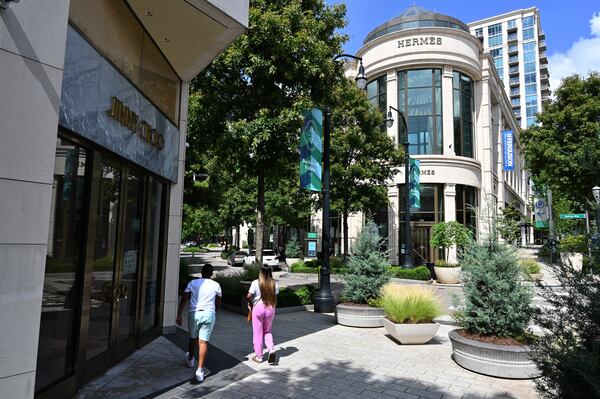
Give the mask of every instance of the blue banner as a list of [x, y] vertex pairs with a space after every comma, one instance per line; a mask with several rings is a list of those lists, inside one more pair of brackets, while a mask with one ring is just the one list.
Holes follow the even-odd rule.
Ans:
[[503, 165], [504, 165], [503, 169], [506, 171], [510, 171], [514, 170], [514, 138], [512, 129], [506, 131], [502, 131], [503, 145]]

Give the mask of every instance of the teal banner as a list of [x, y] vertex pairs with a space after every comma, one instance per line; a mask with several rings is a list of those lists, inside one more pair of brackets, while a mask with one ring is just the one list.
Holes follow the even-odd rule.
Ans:
[[410, 177], [409, 181], [410, 183], [409, 202], [412, 209], [420, 209], [420, 161], [412, 158], [410, 160]]
[[322, 162], [323, 140], [323, 112], [319, 109], [314, 108], [303, 112], [304, 120], [300, 141], [300, 183], [302, 189], [318, 192], [322, 190]]

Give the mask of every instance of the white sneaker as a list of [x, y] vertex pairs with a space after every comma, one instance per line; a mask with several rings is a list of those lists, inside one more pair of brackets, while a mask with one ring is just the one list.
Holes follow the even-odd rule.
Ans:
[[193, 368], [195, 364], [195, 360], [192, 356], [192, 359], [189, 359], [189, 352], [186, 352], [185, 357], [186, 363], [189, 368]]
[[196, 371], [195, 375], [198, 382], [203, 382], [204, 378], [204, 373], [202, 369], [203, 368], [198, 368]]

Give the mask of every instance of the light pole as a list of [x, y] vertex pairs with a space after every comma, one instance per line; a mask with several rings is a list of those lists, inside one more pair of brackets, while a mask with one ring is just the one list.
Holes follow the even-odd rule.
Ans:
[[[322, 225], [322, 265], [320, 271], [320, 281], [319, 290], [315, 297], [315, 304], [314, 308], [315, 312], [324, 313], [330, 313], [335, 311], [335, 299], [331, 290], [330, 281], [329, 253], [330, 233], [330, 146], [331, 124], [331, 115], [329, 109], [325, 109], [323, 113], [324, 120], [323, 123], [324, 132], [323, 137], [323, 165], [322, 180], [323, 202]], [[367, 79], [362, 62], [362, 58], [347, 54], [342, 54], [334, 57], [333, 60], [335, 61], [341, 58], [351, 58], [359, 61], [359, 70], [355, 80], [358, 88], [364, 90], [367, 83]]]
[[386, 120], [385, 120], [387, 127], [392, 127], [394, 122], [393, 116], [391, 111], [393, 110], [397, 112], [403, 124], [405, 133], [403, 142], [405, 155], [405, 181], [404, 222], [404, 245], [403, 268], [410, 269], [415, 268], [412, 259], [411, 233], [410, 220], [410, 203], [409, 199], [410, 193], [410, 162], [409, 147], [407, 123], [403, 112], [392, 106], [389, 106]]
[[592, 190], [593, 195], [596, 203], [595, 215], [596, 221], [596, 231], [595, 236], [592, 237], [592, 241], [594, 249], [594, 256], [596, 262], [600, 262], [600, 186], [595, 186]]

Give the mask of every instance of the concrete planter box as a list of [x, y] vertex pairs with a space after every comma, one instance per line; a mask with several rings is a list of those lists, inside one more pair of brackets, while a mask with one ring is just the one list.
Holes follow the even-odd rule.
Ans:
[[383, 309], [366, 306], [357, 306], [340, 304], [336, 306], [336, 322], [339, 324], [352, 327], [362, 327], [366, 328], [381, 327], [384, 314]]
[[441, 284], [455, 284], [459, 283], [459, 280], [462, 269], [461, 267], [438, 267], [434, 267], [435, 274], [437, 278], [437, 282]]
[[480, 342], [466, 338], [458, 334], [457, 330], [453, 330], [448, 333], [453, 349], [453, 360], [462, 367], [475, 372], [489, 376], [513, 379], [529, 379], [537, 377], [541, 374], [530, 357], [526, 346], [500, 345]]
[[291, 267], [292, 264], [302, 261], [302, 258], [287, 258], [287, 256], [285, 262], [288, 267]]
[[382, 324], [390, 335], [402, 344], [424, 344], [431, 340], [436, 334], [439, 329], [439, 325], [436, 323], [412, 324], [402, 324], [394, 323], [386, 318], [382, 318]]
[[582, 270], [583, 262], [583, 254], [574, 252], [566, 252], [560, 254], [562, 264], [570, 264], [576, 271], [580, 271]]

